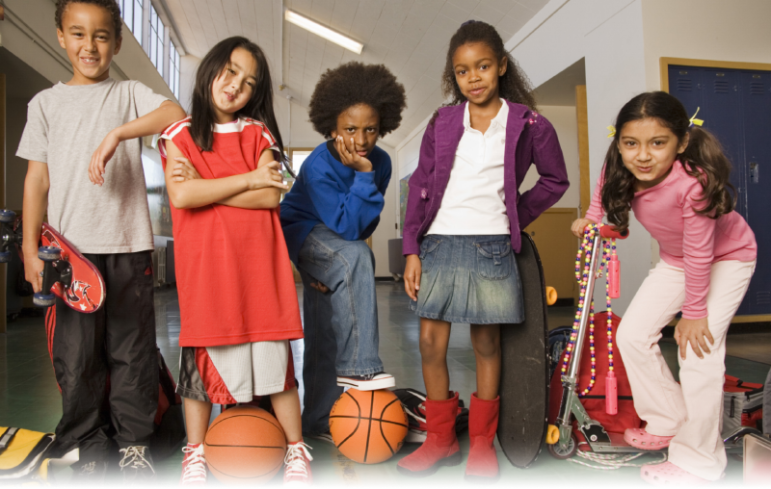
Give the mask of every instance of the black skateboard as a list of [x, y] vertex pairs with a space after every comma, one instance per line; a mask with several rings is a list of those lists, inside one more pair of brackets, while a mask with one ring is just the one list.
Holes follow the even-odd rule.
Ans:
[[546, 290], [540, 257], [531, 236], [523, 232], [521, 250], [516, 256], [524, 296], [525, 322], [517, 325], [502, 325], [501, 330], [501, 349], [502, 357], [500, 389], [500, 412], [497, 434], [502, 450], [513, 466], [527, 468], [536, 460], [546, 436], [548, 411], [549, 363], [547, 359], [547, 313]]

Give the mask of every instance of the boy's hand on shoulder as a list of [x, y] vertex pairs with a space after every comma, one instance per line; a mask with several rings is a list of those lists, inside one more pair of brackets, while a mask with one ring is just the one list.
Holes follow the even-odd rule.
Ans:
[[418, 292], [420, 288], [420, 282], [422, 270], [422, 265], [419, 255], [412, 254], [407, 256], [404, 274], [404, 284], [406, 293], [411, 299], [416, 301]]
[[344, 140], [343, 136], [338, 136], [335, 140], [335, 146], [340, 156], [342, 163], [346, 166], [358, 172], [371, 172], [373, 169], [372, 163], [365, 157], [360, 156], [355, 150], [355, 144], [353, 138], [348, 141]]
[[180, 157], [176, 157], [172, 173], [172, 180], [176, 182], [182, 182], [197, 179], [201, 179], [201, 177], [194, 166], [190, 163], [188, 159]]
[[101, 186], [104, 182], [104, 175], [106, 165], [114, 155], [121, 140], [115, 131], [111, 131], [104, 139], [92, 156], [88, 171], [89, 175], [89, 180], [94, 184]]

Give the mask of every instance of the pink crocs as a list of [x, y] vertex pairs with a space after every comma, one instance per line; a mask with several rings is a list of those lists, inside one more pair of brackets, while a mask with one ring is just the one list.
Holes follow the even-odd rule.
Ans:
[[659, 486], [668, 485], [700, 485], [709, 483], [710, 481], [692, 474], [682, 469], [670, 462], [666, 462], [661, 464], [652, 464], [641, 466], [641, 478], [646, 482], [650, 484]]
[[624, 431], [624, 441], [632, 447], [642, 450], [658, 450], [668, 447], [673, 436], [660, 436], [651, 434], [642, 428], [631, 428]]

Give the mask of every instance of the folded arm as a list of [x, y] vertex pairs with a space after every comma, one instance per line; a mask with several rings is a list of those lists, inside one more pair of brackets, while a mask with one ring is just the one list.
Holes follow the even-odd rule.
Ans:
[[279, 202], [281, 191], [287, 189], [279, 170], [280, 164], [274, 160], [272, 150], [266, 149], [260, 156], [257, 169], [243, 174], [215, 179], [202, 179], [196, 171], [192, 178], [189, 170], [185, 171], [184, 166], [189, 164], [180, 150], [170, 141], [166, 141], [167, 163], [165, 173], [169, 197], [173, 205], [179, 209], [195, 208], [217, 203], [230, 206], [250, 209], [275, 208]]

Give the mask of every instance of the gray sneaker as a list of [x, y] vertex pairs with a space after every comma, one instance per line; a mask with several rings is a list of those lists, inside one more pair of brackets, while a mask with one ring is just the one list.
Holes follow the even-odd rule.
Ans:
[[73, 484], [84, 485], [104, 485], [107, 471], [107, 462], [103, 460], [98, 461], [92, 461], [74, 465], [72, 467], [74, 471], [72, 482]]
[[352, 388], [362, 391], [370, 391], [390, 388], [395, 386], [395, 380], [393, 376], [384, 372], [370, 374], [359, 376], [352, 375], [350, 376], [337, 376], [337, 385], [340, 386]]
[[144, 446], [130, 446], [120, 450], [122, 458], [119, 464], [123, 478], [123, 483], [130, 485], [139, 485], [154, 480], [155, 474], [152, 458], [148, 447]]

